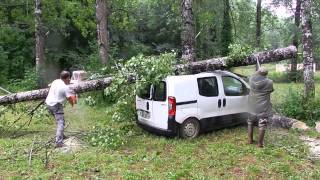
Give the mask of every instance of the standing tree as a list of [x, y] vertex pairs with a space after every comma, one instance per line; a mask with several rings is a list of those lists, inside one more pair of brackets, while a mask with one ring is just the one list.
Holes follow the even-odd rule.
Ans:
[[101, 63], [102, 65], [106, 65], [108, 61], [108, 44], [107, 21], [107, 17], [106, 0], [96, 0], [96, 12], [97, 30], [97, 35], [99, 50], [100, 57]]
[[[295, 28], [293, 36], [293, 40], [292, 42], [294, 46], [298, 49], [299, 44], [299, 40], [298, 31], [300, 24], [301, 5], [301, 0], [296, 0], [296, 6], [294, 15], [295, 21]], [[292, 73], [296, 73], [297, 69], [297, 57], [295, 57], [291, 59], [291, 71]]]
[[304, 77], [304, 95], [307, 97], [314, 97], [315, 95], [314, 75], [313, 68], [314, 59], [313, 57], [312, 32], [311, 11], [311, 0], [304, 0], [302, 3], [302, 24], [303, 32], [302, 36], [303, 52], [303, 57]]
[[37, 83], [38, 87], [43, 87], [45, 86], [44, 67], [45, 60], [44, 59], [44, 45], [45, 41], [44, 34], [42, 19], [42, 13], [41, 0], [35, 0], [35, 28], [36, 48], [35, 52], [36, 56], [36, 65]]
[[261, 48], [261, 6], [262, 0], [257, 0], [256, 13], [256, 46], [257, 48]]
[[221, 33], [221, 47], [222, 45], [221, 53], [223, 56], [227, 56], [229, 52], [229, 44], [231, 43], [232, 39], [232, 29], [230, 13], [230, 7], [229, 0], [224, 0], [224, 8], [223, 21], [223, 25]]
[[182, 0], [181, 3], [182, 26], [181, 37], [182, 45], [181, 43], [182, 49], [182, 59], [191, 62], [196, 60], [195, 49], [195, 26], [194, 21], [193, 12], [192, 8], [193, 0]]

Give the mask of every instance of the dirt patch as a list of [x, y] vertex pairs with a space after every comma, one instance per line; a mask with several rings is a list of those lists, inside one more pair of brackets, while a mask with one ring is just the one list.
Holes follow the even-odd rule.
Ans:
[[299, 138], [304, 141], [304, 143], [308, 145], [310, 150], [310, 157], [313, 158], [320, 159], [320, 139], [318, 138], [312, 138], [305, 136], [300, 136]]

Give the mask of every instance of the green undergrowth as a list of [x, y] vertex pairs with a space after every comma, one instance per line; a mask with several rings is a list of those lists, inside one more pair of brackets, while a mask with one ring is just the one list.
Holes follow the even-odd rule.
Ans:
[[[25, 178], [29, 177], [42, 178], [62, 178], [87, 179], [91, 178], [136, 179], [236, 179], [240, 178], [278, 179], [286, 179], [290, 178], [297, 179], [305, 178], [316, 179], [320, 178], [320, 162], [308, 159], [308, 149], [298, 138], [300, 133], [282, 130], [268, 130], [266, 136], [266, 146], [263, 150], [254, 145], [246, 145], [247, 138], [245, 126], [241, 126], [219, 130], [204, 134], [194, 140], [186, 140], [175, 138], [169, 138], [148, 133], [135, 125], [130, 126], [131, 135], [126, 137], [126, 143], [112, 148], [91, 145], [84, 135], [77, 136], [74, 132], [91, 132], [94, 125], [107, 130], [112, 128], [117, 130], [120, 124], [112, 122], [112, 105], [108, 105], [90, 106], [85, 104], [82, 96], [79, 103], [74, 107], [66, 106], [65, 113], [67, 122], [66, 136], [75, 136], [83, 140], [86, 144], [85, 148], [75, 153], [62, 153], [53, 149], [52, 144], [48, 148], [48, 157], [46, 161], [44, 143], [54, 136], [55, 126], [53, 118], [49, 118], [43, 123], [33, 122], [24, 129], [24, 134], [14, 138], [2, 135], [0, 139], [0, 173], [2, 178], [15, 177]], [[32, 142], [34, 142], [31, 164], [29, 166], [29, 154]], [[257, 130], [255, 129], [255, 140], [257, 135]], [[112, 136], [117, 134], [112, 134], [107, 134]]]

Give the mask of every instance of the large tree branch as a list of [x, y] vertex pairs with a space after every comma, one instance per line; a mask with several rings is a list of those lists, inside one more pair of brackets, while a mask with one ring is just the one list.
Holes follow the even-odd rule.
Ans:
[[[279, 61], [292, 58], [296, 56], [297, 51], [294, 46], [289, 46], [289, 47], [277, 49], [269, 51], [256, 53], [252, 54], [247, 57], [243, 59], [232, 60], [225, 57], [220, 58], [216, 58], [185, 64], [176, 65], [175, 67], [176, 71], [181, 71], [188, 70], [192, 72], [200, 72], [213, 70], [220, 69], [224, 69], [230, 67], [240, 66], [251, 65], [255, 64], [257, 59], [261, 63], [266, 63]], [[0, 96], [0, 105], [12, 104], [14, 103], [26, 101], [44, 99], [47, 95], [49, 89], [39, 89], [41, 90], [36, 90]], [[112, 77], [102, 79], [83, 82], [75, 85], [71, 85], [75, 92], [79, 93], [97, 90], [107, 88], [111, 83]]]

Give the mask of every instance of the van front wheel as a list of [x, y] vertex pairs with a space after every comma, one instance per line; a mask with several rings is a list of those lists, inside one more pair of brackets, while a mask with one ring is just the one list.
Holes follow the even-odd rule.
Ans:
[[200, 125], [198, 120], [194, 118], [190, 118], [186, 120], [181, 124], [180, 129], [180, 135], [182, 138], [186, 138], [191, 139], [197, 137], [200, 131]]

